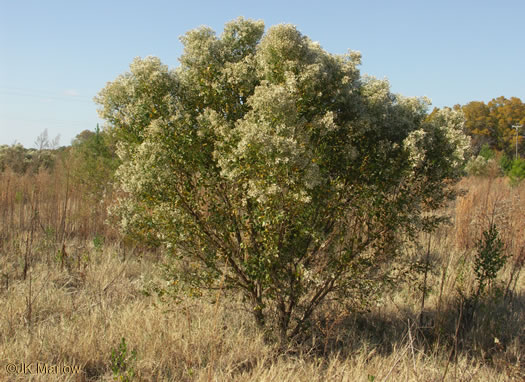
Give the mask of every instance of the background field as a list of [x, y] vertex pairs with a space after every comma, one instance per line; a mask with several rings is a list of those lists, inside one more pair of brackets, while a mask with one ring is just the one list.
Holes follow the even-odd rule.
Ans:
[[[525, 184], [512, 188], [505, 177], [467, 177], [457, 186], [466, 193], [446, 210], [452, 217], [451, 222], [433, 234], [421, 236], [419, 243], [406, 249], [406, 258], [415, 265], [408, 283], [396, 285], [369, 311], [345, 311], [328, 301], [315, 317], [308, 337], [282, 354], [258, 330], [242, 302], [232, 293], [219, 290], [192, 296], [188, 293], [173, 295], [166, 273], [173, 261], [159, 250], [144, 248], [120, 238], [107, 219], [106, 208], [113, 197], [109, 194], [97, 204], [68, 171], [67, 166], [58, 164], [54, 171], [20, 175], [7, 170], [0, 174], [0, 300], [0, 352], [2, 380], [52, 380], [81, 381], [96, 380], [193, 381], [215, 380], [248, 381], [323, 381], [327, 380], [344, 381], [521, 381], [525, 376], [525, 294], [522, 270], [525, 256], [525, 210], [521, 206], [525, 197]], [[475, 290], [476, 280], [472, 269], [478, 241], [492, 219], [497, 225], [508, 256], [505, 266], [475, 309], [465, 303], [465, 298]], [[82, 373], [74, 375], [7, 375], [5, 368], [7, 362], [79, 365]]]

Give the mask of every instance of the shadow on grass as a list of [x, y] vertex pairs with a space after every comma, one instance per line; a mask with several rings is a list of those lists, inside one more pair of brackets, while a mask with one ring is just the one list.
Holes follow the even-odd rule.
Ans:
[[333, 319], [336, 315], [333, 310], [326, 309], [312, 321], [310, 332], [302, 337], [297, 347], [302, 352], [306, 352], [316, 357], [328, 358], [336, 354], [344, 358], [360, 352], [364, 349], [375, 349], [376, 354], [388, 356], [405, 346], [409, 345], [428, 355], [447, 354], [451, 360], [461, 356], [491, 365], [497, 366], [495, 360], [511, 364], [520, 363], [520, 368], [525, 368], [525, 361], [519, 358], [525, 353], [525, 293], [518, 293], [509, 301], [503, 301], [503, 298], [488, 297], [479, 301], [476, 307], [469, 306], [462, 300], [452, 300], [442, 304], [441, 309], [426, 309], [422, 317], [413, 310], [394, 310], [378, 309], [370, 312], [352, 313]]

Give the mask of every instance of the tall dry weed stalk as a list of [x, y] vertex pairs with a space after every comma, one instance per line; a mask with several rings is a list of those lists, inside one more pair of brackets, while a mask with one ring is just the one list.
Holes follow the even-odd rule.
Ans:
[[[107, 242], [115, 241], [118, 236], [115, 230], [104, 223], [107, 216], [106, 210], [111, 200], [102, 200], [95, 202], [87, 196], [81, 184], [70, 174], [70, 170], [65, 163], [57, 163], [52, 170], [44, 170], [37, 173], [31, 172], [20, 174], [7, 169], [0, 173], [0, 273], [4, 290], [8, 291], [10, 286], [18, 280], [27, 280], [35, 263], [43, 262], [49, 265], [58, 264], [62, 270], [67, 266], [68, 272], [75, 257], [66, 258], [68, 253], [75, 255], [79, 272], [82, 253], [73, 243], [85, 243], [96, 238]], [[81, 244], [79, 248], [86, 246]]]
[[59, 245], [72, 238], [86, 239], [98, 235], [115, 237], [116, 233], [103, 223], [107, 217], [106, 210], [111, 200], [102, 200], [96, 201], [89, 199], [83, 191], [82, 185], [76, 183], [71, 176], [67, 167], [57, 165], [52, 172], [42, 171], [36, 174], [29, 173], [21, 175], [14, 173], [8, 169], [0, 174], [0, 250], [9, 241], [16, 238], [21, 234], [26, 233], [36, 224], [35, 228], [42, 234], [52, 236], [55, 242]]

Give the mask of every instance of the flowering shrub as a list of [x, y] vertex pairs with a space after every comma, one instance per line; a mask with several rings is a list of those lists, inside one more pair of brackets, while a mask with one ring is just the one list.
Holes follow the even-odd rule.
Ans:
[[260, 327], [276, 328], [282, 344], [302, 333], [313, 311], [329, 296], [344, 302], [362, 303], [378, 290], [403, 239], [424, 229], [430, 230], [438, 221], [426, 213], [455, 197], [451, 186], [459, 177], [469, 142], [462, 132], [462, 114], [446, 108], [427, 120], [428, 100], [421, 98], [407, 98], [390, 93], [388, 82], [359, 75], [360, 54], [354, 51], [344, 55], [329, 54], [289, 24], [272, 27], [264, 34], [264, 23], [240, 19], [227, 24], [220, 38], [208, 27], [190, 31], [181, 39], [185, 47], [178, 69], [171, 70], [154, 57], [133, 60], [129, 71], [107, 85], [96, 98], [108, 128], [120, 138], [119, 153], [122, 163], [117, 173], [124, 194], [116, 210], [125, 233], [162, 245], [183, 259], [200, 265], [194, 281], [203, 287], [223, 286], [242, 291]]
[[488, 176], [490, 172], [490, 168], [495, 166], [495, 162], [494, 159], [487, 159], [479, 154], [477, 157], [470, 159], [467, 163], [465, 167], [465, 171], [466, 171], [468, 175], [475, 176]]

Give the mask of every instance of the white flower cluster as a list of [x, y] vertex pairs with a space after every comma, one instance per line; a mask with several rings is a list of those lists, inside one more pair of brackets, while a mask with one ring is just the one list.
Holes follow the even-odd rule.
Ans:
[[480, 155], [469, 160], [465, 167], [465, 171], [470, 175], [478, 176], [482, 176], [487, 174], [491, 166], [494, 166], [494, 159], [487, 159]]
[[416, 168], [421, 166], [425, 159], [425, 155], [426, 153], [425, 148], [425, 144], [424, 140], [427, 134], [427, 132], [421, 129], [419, 129], [410, 133], [407, 138], [403, 141], [404, 148], [408, 151], [409, 155], [409, 159], [412, 168]]
[[457, 169], [463, 164], [471, 148], [470, 137], [463, 133], [464, 119], [464, 114], [459, 110], [453, 110], [449, 108], [446, 108], [438, 111], [438, 118], [443, 120], [441, 127], [450, 146], [454, 148], [452, 157], [448, 158], [453, 168]]
[[441, 159], [445, 160], [450, 168], [455, 171], [459, 170], [465, 161], [470, 149], [470, 138], [463, 133], [464, 116], [461, 112], [446, 108], [436, 112], [431, 121], [423, 126], [423, 128], [411, 132], [403, 142], [404, 148], [408, 151], [411, 164], [413, 168], [417, 168], [423, 164], [427, 158], [427, 151], [432, 148], [435, 152], [439, 148], [443, 153], [451, 151], [451, 155], [441, 156]]

